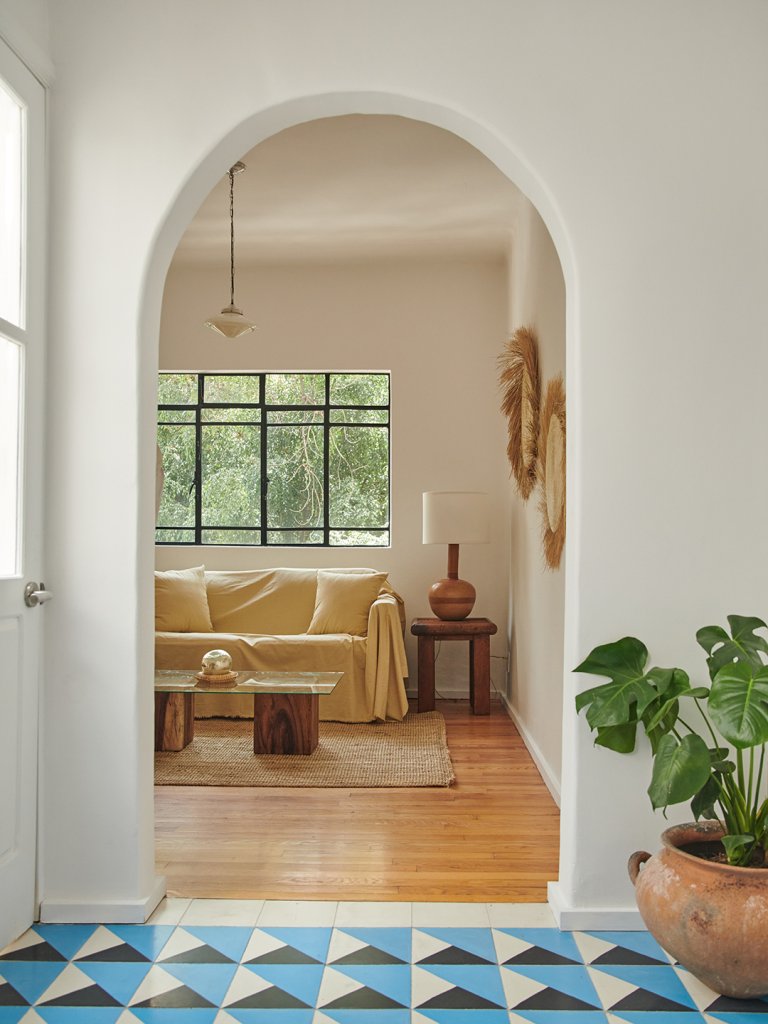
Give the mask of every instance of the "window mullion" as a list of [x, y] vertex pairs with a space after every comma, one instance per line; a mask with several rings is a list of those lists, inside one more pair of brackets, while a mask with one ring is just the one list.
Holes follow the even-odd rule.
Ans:
[[330, 476], [329, 468], [330, 440], [330, 373], [325, 373], [325, 401], [323, 423], [323, 540], [324, 546], [329, 546], [330, 542], [330, 490], [329, 486]]
[[195, 462], [195, 541], [196, 545], [202, 545], [202, 419], [202, 408], [204, 397], [204, 374], [198, 374], [198, 394], [195, 425], [196, 435]]
[[267, 414], [266, 407], [266, 372], [258, 375], [260, 379], [259, 392], [261, 411], [260, 451], [261, 512], [260, 533], [262, 547], [267, 545], [267, 526], [268, 492], [269, 483], [268, 476]]

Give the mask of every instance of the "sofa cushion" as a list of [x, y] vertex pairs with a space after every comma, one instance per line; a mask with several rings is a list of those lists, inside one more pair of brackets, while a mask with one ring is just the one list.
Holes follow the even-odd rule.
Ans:
[[315, 569], [278, 568], [274, 569], [235, 571], [210, 571], [205, 574], [211, 618], [215, 632], [241, 634], [287, 635], [305, 633], [313, 615], [317, 585], [317, 573]]
[[208, 632], [213, 629], [209, 611], [203, 566], [183, 570], [155, 571], [155, 628], [159, 631], [188, 632]]
[[370, 608], [387, 579], [388, 573], [370, 573], [362, 574], [317, 570], [317, 591], [314, 612], [306, 633], [313, 634], [346, 634], [363, 636], [367, 633]]

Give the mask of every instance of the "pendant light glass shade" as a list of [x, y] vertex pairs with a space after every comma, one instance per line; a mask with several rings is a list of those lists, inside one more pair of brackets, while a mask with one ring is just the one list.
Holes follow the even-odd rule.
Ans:
[[230, 190], [230, 304], [222, 309], [220, 313], [207, 320], [204, 325], [226, 338], [235, 339], [256, 329], [256, 324], [245, 317], [242, 311], [234, 304], [234, 286], [235, 278], [234, 255], [234, 175], [246, 169], [242, 162], [238, 162], [229, 170]]

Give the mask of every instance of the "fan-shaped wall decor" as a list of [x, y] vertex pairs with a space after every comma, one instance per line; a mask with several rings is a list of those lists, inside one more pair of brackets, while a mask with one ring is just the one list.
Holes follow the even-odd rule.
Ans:
[[558, 376], [548, 382], [540, 420], [538, 472], [541, 489], [539, 501], [544, 559], [548, 568], [555, 569], [559, 567], [565, 539], [566, 525], [565, 489], [566, 485], [566, 402], [562, 376]]
[[522, 498], [527, 500], [536, 484], [537, 474], [539, 415], [541, 388], [538, 355], [538, 340], [532, 328], [520, 327], [508, 342], [499, 360], [500, 372], [499, 382], [502, 393], [501, 411], [507, 419], [508, 435], [507, 453], [515, 480]]

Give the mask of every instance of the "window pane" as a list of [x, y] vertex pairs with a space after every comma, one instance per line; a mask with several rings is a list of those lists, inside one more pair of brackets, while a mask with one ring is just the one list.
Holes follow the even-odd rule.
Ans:
[[158, 528], [156, 531], [156, 543], [184, 543], [193, 544], [195, 540], [195, 535], [194, 530], [176, 529], [166, 529]]
[[389, 411], [386, 409], [339, 409], [330, 411], [330, 421], [333, 423], [389, 423]]
[[278, 529], [322, 526], [323, 514], [323, 428], [316, 426], [297, 427], [281, 426], [268, 428], [267, 452], [268, 496], [268, 510], [267, 525]]
[[224, 407], [222, 408], [203, 408], [201, 411], [201, 418], [203, 422], [236, 422], [257, 423], [261, 421], [261, 410], [257, 408], [248, 408]]
[[261, 540], [260, 531], [256, 530], [223, 530], [207, 529], [202, 531], [202, 543], [214, 545], [261, 545]]
[[18, 563], [19, 543], [19, 474], [19, 437], [20, 425], [19, 420], [21, 383], [21, 353], [18, 345], [6, 338], [0, 336], [0, 577], [14, 576], [21, 570]]
[[322, 530], [268, 530], [267, 535], [267, 543], [270, 545], [297, 545], [301, 544], [318, 545], [323, 545], [323, 534]]
[[194, 423], [195, 419], [195, 409], [160, 409], [158, 412], [158, 423]]
[[260, 524], [260, 426], [203, 426], [202, 434], [202, 525], [210, 527], [232, 526], [253, 527]]
[[324, 410], [271, 410], [267, 412], [267, 419], [268, 423], [291, 423], [295, 424], [314, 423], [322, 423], [324, 419]]
[[331, 427], [330, 432], [329, 475], [330, 491], [330, 526], [337, 528], [387, 527], [389, 499], [388, 473], [389, 457], [389, 434], [386, 428], [344, 427]]
[[257, 404], [260, 400], [260, 378], [255, 375], [235, 375], [231, 376], [205, 375], [204, 382], [204, 402], [212, 403]]
[[266, 378], [266, 403], [281, 405], [316, 405], [325, 403], [325, 374], [268, 374]]
[[329, 540], [331, 546], [387, 546], [389, 543], [389, 530], [376, 532], [370, 531], [357, 531], [351, 530], [347, 531], [335, 530], [330, 531]]
[[197, 404], [198, 392], [197, 374], [160, 374], [158, 388], [158, 405]]
[[17, 326], [22, 326], [22, 271], [23, 265], [22, 242], [23, 201], [22, 184], [22, 138], [23, 108], [0, 81], [0, 269], [0, 316]]
[[162, 498], [158, 518], [158, 527], [194, 527], [195, 515], [193, 486], [195, 474], [195, 429], [191, 426], [177, 426], [158, 426], [158, 443], [162, 453], [164, 476]]
[[389, 374], [332, 374], [330, 378], [330, 403], [336, 405], [389, 405]]

